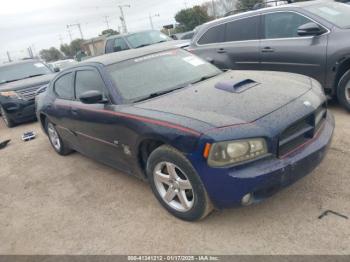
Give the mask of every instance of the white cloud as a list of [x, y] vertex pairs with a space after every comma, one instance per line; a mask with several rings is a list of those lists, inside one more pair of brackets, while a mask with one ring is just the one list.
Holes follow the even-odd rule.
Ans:
[[[60, 35], [65, 43], [70, 41], [66, 27], [67, 24], [80, 22], [85, 38], [97, 36], [106, 26], [104, 20], [104, 16], [109, 16], [110, 26], [116, 30], [120, 25], [118, 4], [130, 4], [131, 8], [124, 9], [129, 30], [132, 31], [141, 30], [150, 28], [148, 15], [159, 13], [161, 17], [155, 17], [153, 20], [154, 26], [159, 29], [165, 24], [174, 23], [174, 16], [177, 11], [185, 7], [185, 5], [190, 6], [204, 2], [206, 0], [49, 0], [11, 0], [7, 1], [2, 1], [0, 12], [0, 60], [6, 59], [6, 51], [10, 51], [13, 56], [22, 56], [29, 46], [34, 46], [37, 52], [41, 49], [60, 45]], [[72, 28], [72, 34], [73, 38], [79, 38], [79, 33], [77, 29]]]

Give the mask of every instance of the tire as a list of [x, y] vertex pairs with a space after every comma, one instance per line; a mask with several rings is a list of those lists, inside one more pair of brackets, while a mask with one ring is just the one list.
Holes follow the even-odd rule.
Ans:
[[339, 82], [337, 89], [337, 98], [340, 104], [346, 109], [350, 112], [350, 70], [348, 70], [342, 77]]
[[54, 124], [47, 120], [45, 122], [46, 133], [47, 132], [49, 140], [52, 146], [57, 153], [63, 156], [70, 154], [72, 151], [64, 142], [59, 135], [56, 128]]
[[7, 113], [6, 112], [3, 108], [4, 107], [0, 106], [1, 117], [3, 120], [3, 121], [8, 128], [11, 128], [15, 126], [15, 125], [14, 121], [9, 118]]
[[181, 152], [169, 146], [163, 145], [152, 152], [147, 161], [147, 174], [151, 188], [154, 194], [163, 207], [171, 214], [180, 219], [188, 221], [194, 221], [202, 219], [208, 215], [213, 209], [212, 204], [201, 180], [194, 169], [191, 164]]

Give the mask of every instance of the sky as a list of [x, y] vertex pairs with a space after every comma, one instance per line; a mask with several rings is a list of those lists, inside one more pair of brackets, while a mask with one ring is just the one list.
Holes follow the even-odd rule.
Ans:
[[[178, 10], [205, 2], [207, 0], [1, 0], [0, 19], [0, 61], [7, 60], [6, 52], [8, 51], [13, 59], [26, 56], [29, 45], [36, 55], [42, 48], [48, 48], [52, 46], [59, 47], [61, 43], [70, 43], [70, 38], [66, 28], [67, 24], [73, 24], [80, 23], [82, 30], [85, 39], [97, 36], [103, 30], [108, 28], [105, 20], [106, 15], [111, 28], [118, 30], [118, 26], [122, 26], [119, 19], [120, 15], [118, 5], [130, 5], [130, 8], [124, 8], [124, 12], [129, 32], [133, 31], [146, 29], [150, 29], [149, 15], [160, 15], [153, 18], [153, 24], [156, 29], [161, 29], [163, 25], [175, 23], [174, 16]], [[77, 27], [72, 27], [71, 32], [73, 39], [81, 37]]]

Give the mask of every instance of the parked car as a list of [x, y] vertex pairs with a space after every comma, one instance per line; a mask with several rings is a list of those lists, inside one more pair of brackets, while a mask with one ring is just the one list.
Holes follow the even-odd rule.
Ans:
[[118, 35], [111, 36], [106, 39], [105, 48], [105, 54], [116, 52], [124, 51], [126, 50], [139, 48], [147, 46], [161, 43], [170, 41], [169, 45], [180, 47], [186, 47], [189, 45], [189, 41], [175, 41], [171, 38], [164, 34], [159, 31], [153, 30], [147, 30], [133, 33]]
[[280, 72], [271, 72], [266, 78], [266, 72], [252, 71], [222, 71], [209, 63], [182, 49], [172, 49], [154, 46], [96, 57], [57, 74], [46, 92], [37, 97], [37, 116], [54, 149], [58, 154], [66, 155], [74, 150], [127, 173], [148, 181], [157, 199], [172, 215], [185, 220], [195, 220], [205, 217], [212, 209], [251, 204], [261, 200], [309, 173], [320, 163], [330, 142], [334, 127], [334, 120], [326, 105], [326, 98], [321, 86], [317, 81], [305, 76]]
[[48, 64], [51, 70], [54, 71], [58, 69], [59, 71], [64, 69], [68, 67], [77, 63], [78, 62], [73, 59], [67, 59], [63, 60], [59, 60]]
[[194, 29], [193, 31], [190, 31], [182, 33], [173, 34], [171, 37], [172, 39], [177, 40], [189, 40], [193, 38], [191, 37], [193, 37], [195, 33]]
[[327, 1], [309, 1], [251, 11], [219, 19], [202, 25], [192, 40], [190, 50], [194, 53], [222, 68], [253, 70], [262, 70], [283, 71], [304, 74], [318, 80], [324, 88], [327, 95], [337, 97], [340, 103], [350, 111], [350, 6], [342, 3]]
[[54, 77], [53, 73], [45, 64], [38, 60], [27, 60], [0, 65], [0, 111], [3, 120], [8, 127], [12, 127], [16, 124], [33, 119], [35, 119], [34, 99], [38, 92], [43, 92], [48, 85], [49, 81]]

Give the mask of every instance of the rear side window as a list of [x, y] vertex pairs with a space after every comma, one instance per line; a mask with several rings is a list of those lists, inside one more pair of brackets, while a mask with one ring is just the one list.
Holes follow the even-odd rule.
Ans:
[[68, 100], [73, 100], [74, 98], [74, 89], [72, 83], [72, 78], [73, 74], [71, 73], [67, 73], [69, 74], [66, 74], [57, 79], [54, 84], [54, 89], [55, 93], [59, 96], [57, 97]]
[[75, 86], [76, 90], [76, 97], [78, 98], [85, 92], [94, 90], [102, 92], [105, 96], [106, 91], [104, 83], [100, 75], [97, 71], [91, 70], [86, 70], [82, 71], [77, 71], [76, 74]]
[[259, 24], [260, 16], [256, 16], [248, 18], [242, 19], [241, 19], [227, 23], [226, 25], [225, 42], [236, 41], [254, 40], [258, 39], [258, 26]]
[[264, 15], [264, 21], [265, 39], [284, 38], [288, 38], [299, 37], [297, 30], [300, 26], [313, 21], [299, 14], [291, 12], [278, 12]]
[[114, 38], [116, 39], [111, 39], [107, 41], [106, 46], [106, 53], [119, 52], [119, 51], [128, 50], [129, 48], [127, 44], [123, 38]]
[[225, 25], [223, 24], [221, 25], [215, 26], [207, 30], [202, 36], [199, 40], [198, 43], [202, 45], [207, 44], [215, 43], [219, 43], [224, 41], [225, 29]]

